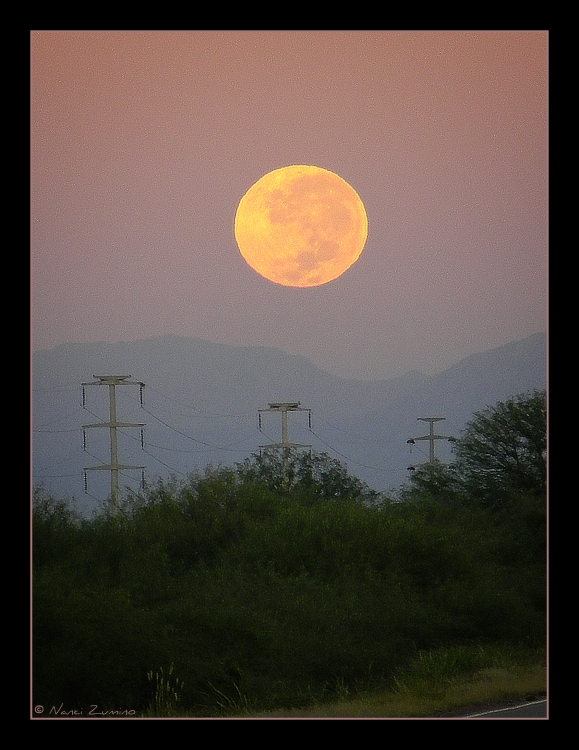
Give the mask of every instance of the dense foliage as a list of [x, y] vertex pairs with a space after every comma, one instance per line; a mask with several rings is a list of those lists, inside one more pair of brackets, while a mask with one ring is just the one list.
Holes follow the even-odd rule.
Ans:
[[422, 465], [412, 476], [410, 488], [401, 491], [405, 499], [428, 496], [446, 502], [477, 504], [495, 508], [509, 508], [519, 495], [545, 497], [547, 480], [547, 415], [546, 392], [543, 390], [517, 396], [476, 413], [454, 445], [456, 460], [448, 466], [438, 463]]
[[461, 644], [501, 642], [539, 644], [545, 639], [545, 485], [521, 488], [497, 508], [477, 501], [450, 471], [433, 469], [394, 499], [381, 498], [323, 453], [289, 460], [284, 456], [255, 456], [235, 468], [211, 468], [182, 482], [160, 482], [141, 497], [129, 496], [119, 517], [103, 513], [91, 519], [78, 519], [66, 504], [36, 492], [33, 511], [33, 704], [86, 714], [91, 709], [214, 716], [224, 712], [306, 705], [313, 701], [392, 682], [399, 670], [422, 650]]
[[467, 426], [456, 445], [457, 463], [457, 472], [462, 477], [465, 488], [472, 496], [490, 505], [506, 504], [513, 495], [521, 493], [545, 493], [547, 477], [547, 433], [546, 428], [547, 408], [545, 391], [537, 391], [531, 394], [520, 395], [479, 412]]

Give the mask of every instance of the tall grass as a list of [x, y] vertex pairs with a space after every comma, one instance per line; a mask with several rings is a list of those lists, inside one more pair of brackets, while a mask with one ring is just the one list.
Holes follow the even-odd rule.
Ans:
[[166, 676], [162, 666], [157, 672], [149, 671], [147, 677], [154, 692], [149, 706], [144, 715], [148, 717], [175, 717], [179, 715], [181, 692], [183, 687], [183, 683], [178, 677], [174, 677], [172, 682], [172, 676], [174, 669], [173, 663], [171, 663]]
[[489, 675], [511, 672], [520, 672], [531, 657], [540, 661], [541, 657], [536, 651], [526, 651], [520, 648], [508, 647], [495, 644], [479, 645], [460, 645], [428, 651], [419, 652], [404, 672], [396, 675], [394, 680], [396, 693], [400, 695], [412, 695], [416, 697], [437, 698], [447, 693], [451, 685], [456, 683], [457, 679], [466, 679], [485, 672]]
[[430, 718], [464, 715], [476, 706], [510, 700], [534, 700], [546, 694], [547, 684], [545, 654], [543, 650], [524, 647], [473, 644], [419, 653], [395, 678], [394, 687], [375, 691], [361, 692], [354, 698], [316, 704], [308, 709], [286, 710], [257, 714], [257, 718]]

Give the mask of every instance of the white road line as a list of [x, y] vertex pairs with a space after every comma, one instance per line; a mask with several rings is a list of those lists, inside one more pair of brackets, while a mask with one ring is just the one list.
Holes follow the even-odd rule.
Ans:
[[531, 705], [535, 705], [548, 702], [547, 699], [543, 699], [539, 700], [512, 706], [501, 709], [497, 709], [476, 714], [469, 715], [465, 718], [474, 718], [490, 714], [493, 714], [501, 712], [505, 712], [516, 709]]

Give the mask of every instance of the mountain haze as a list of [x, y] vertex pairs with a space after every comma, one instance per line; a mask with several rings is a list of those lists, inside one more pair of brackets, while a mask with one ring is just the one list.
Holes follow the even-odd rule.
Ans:
[[[125, 464], [146, 466], [147, 479], [174, 474], [178, 477], [211, 464], [232, 466], [266, 444], [281, 440], [281, 414], [267, 411], [269, 402], [300, 401], [303, 408], [311, 410], [311, 431], [307, 412], [289, 413], [289, 440], [326, 452], [345, 463], [351, 472], [379, 490], [399, 487], [407, 478], [408, 466], [428, 460], [428, 442], [419, 442], [410, 450], [407, 439], [427, 434], [430, 426], [417, 418], [435, 416], [447, 418], [435, 426], [437, 434], [458, 436], [476, 411], [519, 393], [546, 387], [546, 333], [542, 332], [501, 347], [467, 357], [432, 377], [413, 371], [399, 378], [377, 381], [345, 379], [322, 370], [305, 358], [267, 347], [235, 347], [193, 338], [167, 336], [117, 343], [63, 344], [53, 349], [32, 354], [33, 481], [60, 496], [75, 496], [83, 509], [94, 507], [96, 499], [105, 499], [110, 490], [109, 471], [88, 471], [88, 495], [84, 494], [83, 468], [109, 462], [109, 437], [107, 428], [86, 430], [86, 452], [83, 448], [82, 426], [108, 420], [109, 398], [106, 386], [86, 386], [83, 409], [81, 383], [91, 383], [96, 374], [123, 374], [144, 383], [144, 405], [140, 406], [138, 386], [117, 387], [117, 420], [146, 425], [143, 451], [139, 428], [121, 428], [119, 436], [120, 461]], [[122, 483], [136, 490], [142, 473], [136, 470], [123, 470]], [[450, 443], [440, 439], [436, 444], [436, 455], [443, 461], [451, 460]], [[257, 428], [260, 409], [262, 432]]]

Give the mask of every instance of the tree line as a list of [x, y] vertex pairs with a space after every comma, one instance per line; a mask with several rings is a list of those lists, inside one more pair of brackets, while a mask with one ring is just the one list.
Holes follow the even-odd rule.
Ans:
[[69, 503], [35, 489], [32, 514], [33, 570], [32, 694], [34, 706], [42, 706], [44, 713], [106, 711], [143, 715], [215, 716], [236, 712], [305, 706], [340, 694], [394, 684], [401, 669], [423, 651], [459, 644], [509, 644], [534, 648], [544, 644], [546, 623], [546, 392], [520, 395], [475, 414], [455, 444], [455, 460], [447, 466], [436, 463], [419, 467], [405, 487], [388, 496], [374, 491], [328, 455], [268, 450], [232, 467], [209, 467], [182, 480], [160, 480], [141, 494], [127, 493], [118, 517], [105, 510], [89, 519], [78, 517]]

